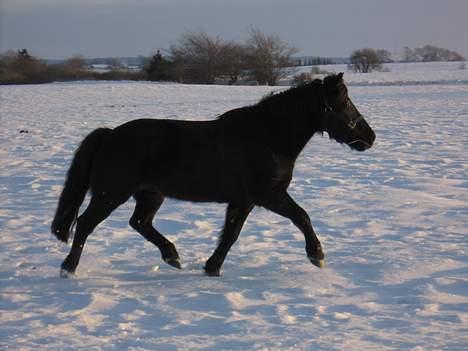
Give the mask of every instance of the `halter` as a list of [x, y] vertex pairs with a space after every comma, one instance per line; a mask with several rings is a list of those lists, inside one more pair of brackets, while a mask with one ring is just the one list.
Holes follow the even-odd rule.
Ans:
[[364, 118], [363, 115], [359, 114], [357, 118], [353, 119], [347, 124], [350, 129], [354, 129]]
[[[325, 86], [322, 82], [322, 97], [324, 105], [324, 117], [326, 117], [327, 113], [334, 111], [333, 107], [332, 107], [328, 101], [325, 91]], [[364, 116], [360, 114], [354, 119], [351, 119], [347, 124], [347, 125], [350, 129], [354, 129], [364, 118]], [[350, 99], [348, 97], [347, 103], [351, 103]]]

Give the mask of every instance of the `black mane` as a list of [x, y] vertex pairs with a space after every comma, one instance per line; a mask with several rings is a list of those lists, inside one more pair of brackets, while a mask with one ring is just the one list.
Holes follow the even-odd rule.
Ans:
[[[261, 119], [265, 119], [271, 122], [278, 119], [301, 117], [306, 116], [313, 119], [313, 115], [319, 114], [324, 109], [323, 94], [323, 81], [319, 79], [314, 80], [285, 90], [271, 92], [260, 99], [257, 103], [229, 111], [219, 116], [217, 119], [222, 120], [233, 118], [245, 117]], [[239, 115], [240, 111], [246, 112], [250, 111], [254, 113], [249, 114]]]
[[287, 103], [288, 104], [296, 102], [303, 99], [305, 94], [309, 95], [314, 93], [316, 89], [321, 87], [323, 82], [319, 79], [315, 79], [315, 80], [301, 84], [295, 87], [280, 91], [272, 92], [264, 96], [256, 105], [267, 104], [279, 104], [279, 103], [283, 104]]

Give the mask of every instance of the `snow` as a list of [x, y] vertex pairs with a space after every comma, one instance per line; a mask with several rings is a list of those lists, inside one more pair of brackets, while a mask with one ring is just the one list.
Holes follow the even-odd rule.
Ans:
[[[176, 244], [184, 264], [181, 272], [163, 263], [158, 250], [128, 227], [134, 203], [130, 201], [121, 207], [90, 236], [75, 278], [59, 278], [59, 267], [69, 250], [49, 233], [49, 226], [72, 154], [80, 140], [95, 127], [112, 127], [132, 119], [146, 117], [202, 120], [213, 118], [226, 110], [252, 103], [277, 87], [227, 87], [123, 82], [117, 83], [93, 83], [89, 82], [20, 86], [0, 86], [0, 349], [13, 350], [325, 350], [465, 350], [468, 344], [468, 158], [468, 70], [457, 70], [458, 64], [411, 64], [392, 67], [391, 72], [362, 75], [345, 72], [351, 97], [377, 133], [376, 146], [361, 154], [320, 136], [315, 136], [299, 158], [290, 193], [307, 210], [323, 244], [326, 256], [326, 267], [321, 270], [311, 265], [306, 258], [302, 234], [286, 220], [259, 208], [254, 210], [225, 262], [220, 279], [205, 276], [201, 268], [214, 249], [226, 206], [218, 204], [199, 204], [166, 200], [156, 218], [156, 226]], [[339, 72], [344, 67], [328, 67]]]
[[[349, 85], [367, 86], [372, 85], [417, 85], [458, 84], [468, 84], [468, 69], [466, 69], [466, 63], [462, 62], [420, 62], [416, 63], [388, 63], [383, 65], [382, 72], [372, 73], [361, 73], [347, 72], [348, 67], [344, 64], [338, 65], [326, 65], [318, 66], [321, 71], [333, 73], [345, 72], [345, 78]], [[298, 72], [310, 72], [312, 68], [307, 66], [299, 68]], [[320, 79], [323, 75], [319, 75], [316, 76]]]

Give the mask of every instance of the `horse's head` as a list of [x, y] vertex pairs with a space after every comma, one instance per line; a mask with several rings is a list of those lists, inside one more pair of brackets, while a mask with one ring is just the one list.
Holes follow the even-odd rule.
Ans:
[[325, 108], [322, 125], [323, 131], [327, 132], [331, 138], [341, 143], [345, 143], [352, 149], [360, 151], [364, 151], [372, 146], [376, 136], [374, 132], [364, 118], [357, 109], [349, 97], [347, 89], [343, 81], [343, 73], [339, 73], [341, 74], [326, 76], [323, 82], [323, 97]]

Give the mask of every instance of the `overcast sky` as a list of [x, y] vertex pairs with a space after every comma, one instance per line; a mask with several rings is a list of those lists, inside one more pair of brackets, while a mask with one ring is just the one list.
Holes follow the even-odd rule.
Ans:
[[348, 57], [354, 49], [366, 47], [386, 49], [393, 53], [401, 50], [404, 46], [415, 47], [431, 44], [457, 51], [468, 58], [468, 0], [236, 0], [25, 0], [0, 0], [0, 53], [10, 49], [27, 48], [31, 54], [42, 58], [57, 59], [67, 58], [77, 54], [87, 57], [146, 56], [160, 48], [169, 48], [186, 31], [205, 31], [212, 35], [218, 35], [224, 39], [240, 41], [245, 40], [252, 26], [268, 33], [274, 33], [298, 49], [300, 55]]

